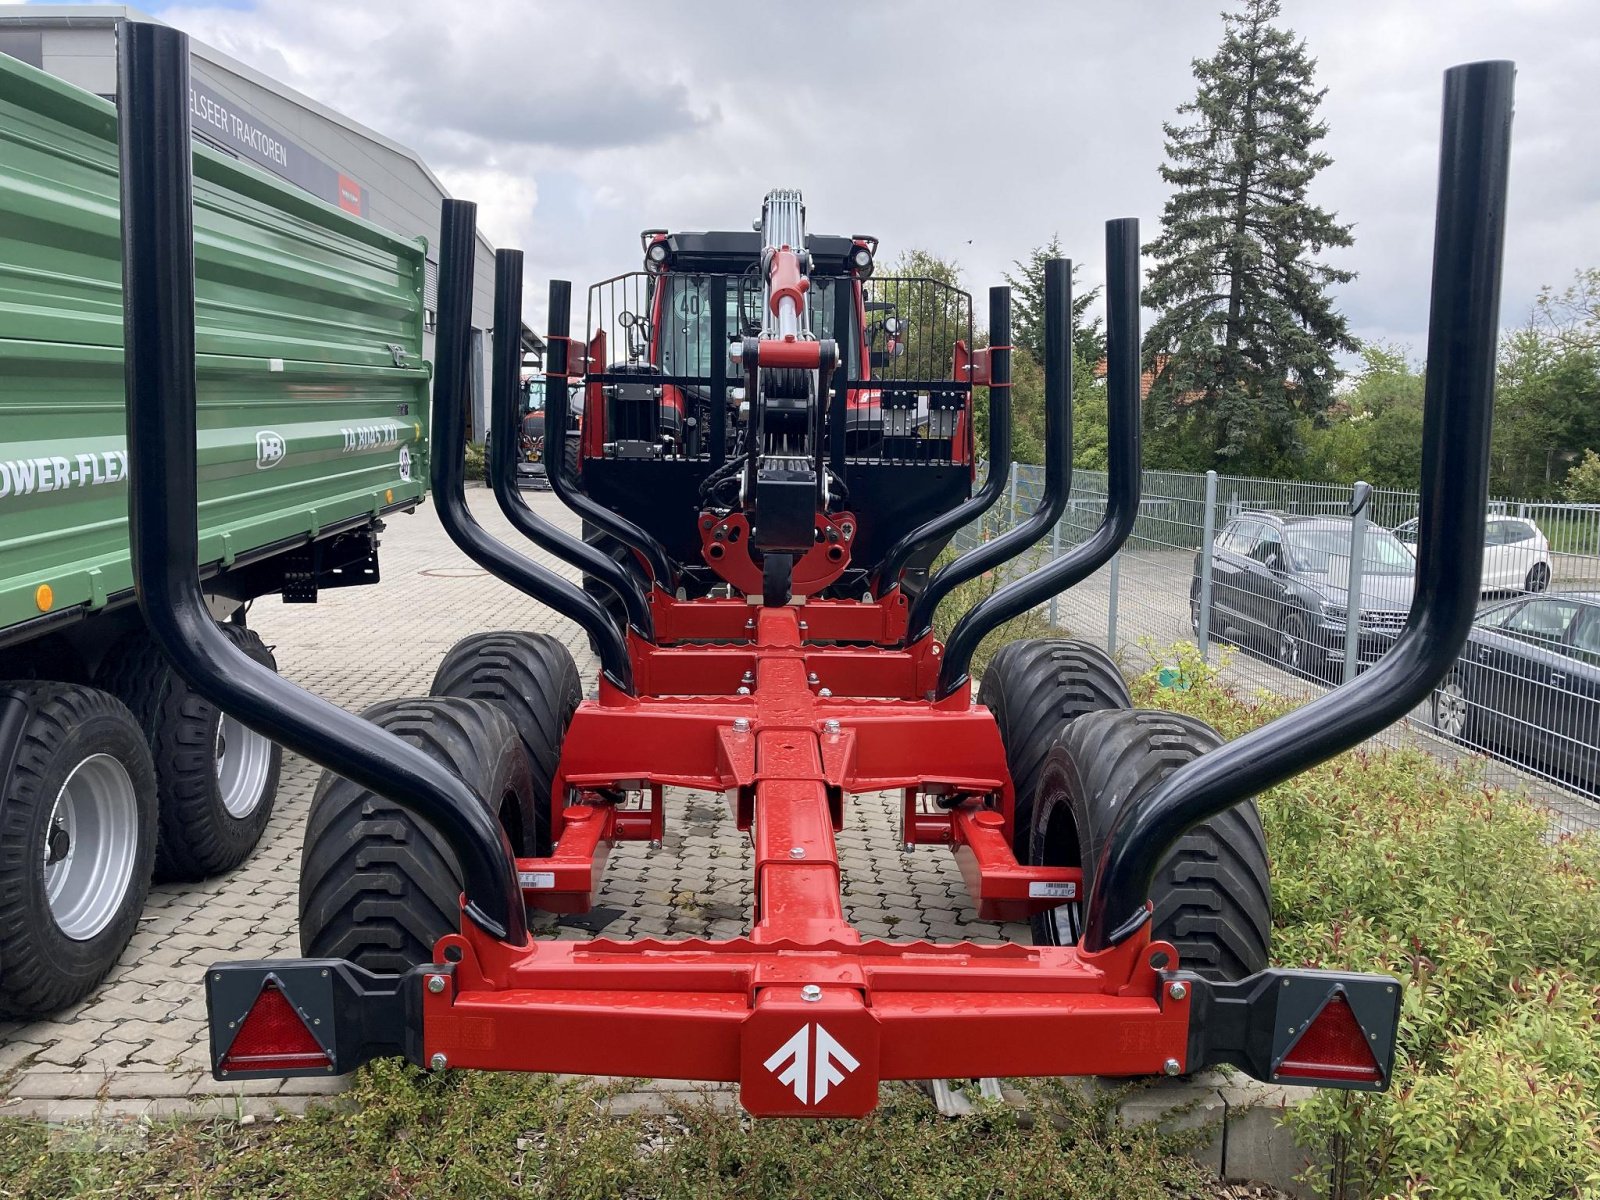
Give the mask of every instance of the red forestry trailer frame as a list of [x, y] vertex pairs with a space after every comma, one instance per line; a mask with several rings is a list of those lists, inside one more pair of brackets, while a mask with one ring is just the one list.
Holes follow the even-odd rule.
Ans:
[[[1427, 695], [1457, 654], [1473, 615], [1479, 582], [1513, 68], [1508, 63], [1477, 63], [1448, 72], [1430, 332], [1417, 598], [1395, 650], [1361, 678], [1234, 742], [1193, 759], [1121, 806], [1096, 861], [1073, 867], [1018, 862], [1014, 784], [995, 717], [973, 699], [967, 666], [983, 634], [1103, 565], [1127, 537], [1139, 508], [1137, 224], [1112, 221], [1107, 230], [1111, 482], [1105, 522], [1081, 547], [976, 606], [943, 644], [931, 634], [932, 607], [955, 583], [1012, 555], [1057, 520], [1070, 484], [1069, 266], [1053, 262], [1047, 275], [1048, 491], [1035, 518], [907, 598], [897, 571], [919, 540], [947, 534], [994, 499], [993, 479], [960, 509], [936, 515], [883, 557], [869, 598], [675, 597], [672, 561], [627, 517], [592, 510], [555, 468], [552, 487], [635, 551], [650, 580], [536, 517], [515, 494], [511, 439], [497, 439], [496, 496], [521, 532], [614, 589], [627, 611], [623, 630], [595, 597], [486, 536], [465, 510], [461, 466], [473, 247], [472, 205], [447, 201], [441, 230], [438, 355], [431, 470], [440, 519], [471, 557], [586, 628], [602, 665], [597, 697], [577, 705], [558, 750], [543, 852], [517, 852], [489, 797], [417, 743], [315, 698], [244, 659], [210, 621], [195, 583], [195, 409], [186, 38], [169, 28], [125, 24], [119, 47], [131, 514], [140, 604], [177, 668], [223, 709], [416, 819], [447, 849], [461, 889], [459, 928], [439, 936], [429, 960], [383, 975], [340, 957], [216, 964], [206, 975], [215, 1071], [222, 1078], [342, 1073], [380, 1054], [429, 1066], [735, 1081], [754, 1115], [862, 1115], [875, 1107], [880, 1080], [999, 1076], [1180, 1074], [1228, 1062], [1261, 1079], [1346, 1088], [1385, 1088], [1394, 1062], [1400, 987], [1386, 976], [1269, 968], [1230, 982], [1200, 975], [1152, 933], [1150, 886], [1160, 860], [1186, 830], [1378, 731]], [[666, 787], [723, 792], [754, 845], [756, 923], [746, 936], [725, 940], [543, 941], [529, 937], [526, 908], [576, 913], [589, 908], [614, 843], [662, 838]], [[1033, 946], [864, 940], [844, 918], [835, 840], [854, 792], [902, 791], [904, 843], [950, 848], [982, 918], [1022, 919], [1067, 902], [1082, 903], [1078, 944]], [[522, 256], [505, 250], [497, 257], [495, 399], [502, 420], [515, 413]], [[1007, 296], [991, 296], [991, 455], [1007, 445]], [[549, 429], [564, 428], [568, 375], [602, 368], [565, 359], [565, 285], [554, 287]], [[772, 464], [752, 449], [747, 466], [753, 494]], [[764, 338], [743, 353], [750, 372], [761, 369]], [[798, 287], [783, 264], [788, 321]], [[813, 364], [822, 372], [837, 349], [821, 342]]]

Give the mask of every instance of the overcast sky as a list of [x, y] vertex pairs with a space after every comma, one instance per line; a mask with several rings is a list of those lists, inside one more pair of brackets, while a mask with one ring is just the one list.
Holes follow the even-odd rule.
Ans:
[[[363, 0], [231, 0], [145, 6], [193, 35], [418, 150], [456, 195], [479, 202], [481, 226], [493, 242], [529, 252], [530, 318], [539, 318], [544, 279], [566, 276], [579, 286], [637, 266], [640, 228], [747, 228], [769, 187], [803, 188], [813, 232], [877, 234], [887, 255], [915, 246], [958, 260], [974, 293], [997, 281], [1010, 262], [1055, 233], [1092, 283], [1101, 278], [1105, 218], [1138, 215], [1145, 241], [1155, 235], [1164, 198], [1162, 125], [1194, 91], [1190, 60], [1211, 54], [1221, 37], [1220, 0], [1062, 0], [980, 5], [936, 2], [693, 3]], [[1319, 67], [1332, 164], [1314, 184], [1311, 199], [1355, 223], [1355, 245], [1331, 260], [1359, 274], [1337, 297], [1356, 335], [1408, 343], [1419, 357], [1424, 337], [1442, 70], [1453, 63], [1511, 57], [1519, 66], [1502, 324], [1521, 324], [1541, 283], [1565, 283], [1576, 267], [1600, 265], [1600, 3], [1595, 0], [1284, 0], [1282, 21], [1307, 40]]]

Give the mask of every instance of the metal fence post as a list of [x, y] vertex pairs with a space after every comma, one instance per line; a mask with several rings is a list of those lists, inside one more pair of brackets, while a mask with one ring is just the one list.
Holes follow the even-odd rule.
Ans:
[[1218, 477], [1216, 470], [1208, 470], [1205, 476], [1205, 483], [1201, 556], [1201, 567], [1197, 638], [1197, 645], [1203, 657], [1208, 657], [1212, 601], [1212, 574], [1215, 528], [1214, 512], [1215, 508]]
[[1353, 489], [1354, 503], [1351, 510], [1351, 537], [1346, 606], [1346, 630], [1344, 642], [1344, 681], [1354, 680], [1358, 671], [1364, 565], [1364, 543], [1370, 487], [1363, 481], [1357, 481]]
[[1110, 559], [1109, 596], [1107, 622], [1107, 654], [1115, 655], [1117, 647], [1118, 601], [1120, 578], [1120, 560], [1121, 556], [1120, 551]]
[[1014, 462], [1009, 477], [1009, 501], [1010, 523], [1013, 527], [1017, 524], [1018, 516], [1018, 464]]
[[[1059, 626], [1058, 613], [1059, 594], [1052, 594], [1048, 605], [1049, 623], [1053, 628]], [[1059, 521], [1052, 527], [1051, 542], [1051, 560], [1053, 561], [1060, 555], [1060, 523]]]

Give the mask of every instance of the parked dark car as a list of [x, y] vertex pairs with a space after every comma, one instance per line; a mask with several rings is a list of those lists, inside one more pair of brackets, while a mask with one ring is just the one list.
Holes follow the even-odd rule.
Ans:
[[1600, 592], [1572, 592], [1522, 598], [1493, 605], [1480, 612], [1455, 670], [1443, 681], [1432, 699], [1433, 725], [1449, 737], [1535, 767], [1592, 792], [1600, 781]]
[[[1343, 660], [1347, 620], [1349, 563], [1352, 532], [1350, 518], [1243, 512], [1230, 519], [1215, 539], [1213, 554], [1210, 629], [1214, 635], [1266, 650], [1287, 670], [1321, 676]], [[1415, 558], [1390, 532], [1369, 524], [1364, 532], [1359, 649], [1359, 662], [1372, 663], [1390, 647], [1405, 623], [1415, 583]], [[1190, 599], [1190, 622], [1198, 634], [1201, 605], [1202, 554], [1196, 555]]]

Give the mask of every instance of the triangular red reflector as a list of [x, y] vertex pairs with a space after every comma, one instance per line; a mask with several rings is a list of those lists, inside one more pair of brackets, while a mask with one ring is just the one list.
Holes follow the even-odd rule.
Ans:
[[332, 1066], [331, 1057], [316, 1039], [302, 1017], [296, 1012], [275, 981], [269, 979], [263, 986], [222, 1061], [219, 1069], [228, 1071], [281, 1072], [308, 1069], [326, 1069]]
[[1276, 1069], [1280, 1075], [1345, 1082], [1381, 1082], [1381, 1072], [1376, 1057], [1345, 996], [1340, 992], [1332, 997], [1306, 1030], [1297, 1039]]

